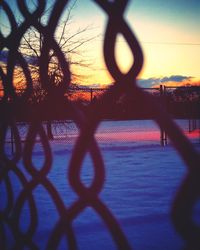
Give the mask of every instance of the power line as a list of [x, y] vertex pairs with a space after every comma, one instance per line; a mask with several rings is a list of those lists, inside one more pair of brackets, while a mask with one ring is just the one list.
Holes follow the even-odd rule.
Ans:
[[200, 43], [192, 43], [186, 42], [188, 43], [180, 42], [149, 42], [141, 41], [141, 43], [152, 44], [167, 45], [176, 45], [191, 46], [200, 46]]
[[[200, 43], [196, 42], [198, 43], [186, 42], [166, 42], [168, 41], [164, 42], [159, 42], [143, 41], [138, 41], [142, 44], [162, 45], [170, 45], [185, 46], [200, 46]], [[124, 40], [119, 40], [116, 42], [121, 43], [128, 43]], [[100, 39], [99, 41], [101, 41]], [[103, 40], [102, 41], [103, 43]]]

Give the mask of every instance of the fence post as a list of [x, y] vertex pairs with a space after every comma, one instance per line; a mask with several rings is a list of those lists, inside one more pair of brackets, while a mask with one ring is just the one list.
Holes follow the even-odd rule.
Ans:
[[90, 103], [92, 103], [93, 97], [93, 89], [91, 87], [90, 92]]
[[164, 95], [163, 94], [163, 85], [160, 85], [160, 96]]
[[47, 125], [46, 123], [47, 131], [47, 136], [49, 140], [53, 140], [54, 139], [52, 131], [52, 125], [51, 120], [47, 120]]
[[[168, 145], [167, 144], [167, 135], [164, 129], [161, 127], [160, 130], [160, 141], [162, 146]], [[163, 97], [164, 97], [166, 93], [166, 89], [165, 86], [161, 85], [160, 86], [160, 98], [163, 99]]]

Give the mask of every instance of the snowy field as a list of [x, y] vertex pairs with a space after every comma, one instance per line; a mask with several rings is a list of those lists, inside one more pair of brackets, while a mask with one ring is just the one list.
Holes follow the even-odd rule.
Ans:
[[[178, 156], [170, 141], [163, 148], [160, 144], [160, 132], [154, 121], [144, 120], [139, 121], [103, 121], [100, 125], [95, 135], [101, 150], [105, 164], [106, 172], [106, 177], [103, 189], [100, 194], [100, 198], [110, 209], [118, 221], [126, 235], [132, 247], [139, 250], [172, 250], [183, 249], [184, 243], [174, 229], [170, 219], [170, 211], [174, 196], [186, 173], [186, 167], [179, 155]], [[67, 177], [68, 165], [75, 140], [77, 136], [77, 131], [73, 125], [66, 138], [61, 140], [55, 140], [50, 142], [54, 157], [53, 164], [50, 172], [47, 177], [54, 185], [57, 189], [65, 202], [66, 206], [69, 207], [75, 202], [78, 197], [69, 185]], [[103, 223], [100, 216], [94, 212], [93, 208], [87, 208], [74, 220], [73, 227], [76, 233], [79, 249], [105, 249], [107, 250], [116, 249], [115, 243], [113, 242], [110, 234]], [[34, 191], [35, 200], [39, 211], [39, 222], [38, 226], [39, 230], [35, 234], [34, 239], [43, 250], [49, 237], [46, 237], [57, 221], [58, 217], [55, 207], [45, 189], [40, 185]], [[83, 163], [82, 180], [85, 185], [89, 185], [93, 178], [93, 165], [88, 153]], [[197, 149], [200, 150], [200, 139], [198, 130], [188, 134], [188, 120], [179, 120], [178, 123]], [[34, 147], [33, 158], [33, 163], [39, 168], [43, 162], [43, 154], [39, 141]], [[28, 225], [27, 212], [28, 210], [25, 205], [22, 217], [24, 223], [22, 227], [24, 231]], [[17, 181], [11, 173], [12, 182], [14, 186], [17, 186]], [[66, 249], [66, 245], [63, 240], [59, 249]], [[0, 208], [4, 207], [2, 202], [0, 202]], [[22, 168], [20, 162], [18, 167]], [[2, 188], [2, 193], [1, 197], [4, 197]]]

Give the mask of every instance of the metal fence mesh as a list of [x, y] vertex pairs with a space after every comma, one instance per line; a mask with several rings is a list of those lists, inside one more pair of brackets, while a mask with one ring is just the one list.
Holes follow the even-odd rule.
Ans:
[[[188, 168], [188, 173], [177, 192], [172, 209], [172, 217], [175, 228], [186, 242], [187, 246], [194, 250], [200, 248], [200, 227], [192, 220], [192, 211], [199, 197], [200, 184], [199, 179], [200, 175], [199, 171], [200, 161], [199, 155], [177, 125], [171, 120], [170, 116], [158, 98], [140, 89], [136, 83], [136, 78], [141, 69], [143, 62], [142, 52], [138, 42], [123, 16], [128, 1], [110, 1], [98, 0], [94, 1], [106, 14], [108, 18], [104, 39], [104, 49], [103, 54], [108, 70], [115, 81], [113, 86], [106, 91], [91, 107], [86, 115], [75, 104], [68, 102], [68, 108], [73, 116], [73, 120], [78, 128], [78, 137], [74, 145], [68, 168], [68, 176], [70, 187], [78, 198], [67, 207], [56, 188], [47, 176], [52, 169], [53, 155], [46, 130], [42, 124], [42, 118], [38, 109], [31, 111], [29, 126], [23, 147], [21, 140], [24, 135], [20, 133], [15, 121], [15, 112], [23, 107], [32, 92], [33, 82], [27, 63], [23, 55], [18, 50], [21, 39], [24, 34], [31, 25], [43, 35], [43, 44], [39, 63], [41, 86], [46, 91], [50, 101], [47, 109], [52, 109], [51, 100], [54, 104], [54, 108], [58, 111], [63, 108], [64, 94], [70, 85], [70, 72], [68, 63], [62, 51], [55, 40], [54, 33], [60, 17], [69, 1], [56, 1], [46, 24], [41, 24], [41, 18], [45, 8], [46, 1], [42, 0], [38, 2], [35, 10], [31, 13], [25, 1], [17, 1], [18, 7], [25, 20], [19, 25], [9, 6], [5, 1], [1, 1], [1, 6], [11, 25], [11, 33], [7, 36], [0, 35], [0, 44], [1, 50], [8, 50], [6, 72], [0, 67], [0, 74], [4, 91], [1, 101], [0, 144], [0, 180], [5, 186], [7, 196], [4, 207], [0, 212], [0, 246], [6, 250], [11, 234], [14, 240], [12, 247], [16, 249], [38, 249], [38, 243], [34, 239], [34, 235], [38, 228], [39, 206], [35, 198], [35, 191], [40, 185], [44, 189], [57, 211], [58, 217], [46, 245], [46, 249], [56, 249], [64, 236], [67, 240], [69, 249], [77, 249], [77, 236], [74, 231], [73, 223], [87, 207], [91, 207], [105, 224], [114, 241], [119, 249], [131, 249], [130, 245], [117, 220], [101, 199], [99, 194], [103, 187], [105, 178], [105, 168], [99, 147], [94, 136], [96, 130], [102, 117], [101, 103], [109, 105], [122, 94], [135, 97], [135, 106], [145, 106], [146, 114], [151, 114], [160, 127], [167, 133], [178, 153], [185, 162]], [[134, 57], [134, 62], [126, 74], [122, 73], [117, 63], [114, 51], [117, 34], [123, 35]], [[54, 51], [58, 59], [63, 76], [62, 84], [56, 90], [52, 87], [50, 78], [48, 74], [48, 54], [50, 50]], [[87, 153], [91, 156], [94, 174], [90, 186], [85, 186], [80, 177], [84, 158]], [[19, 64], [23, 71], [26, 81], [26, 88], [22, 95], [16, 94], [14, 86], [14, 67]], [[5, 151], [6, 133], [11, 126], [16, 150], [12, 156], [8, 157]], [[36, 166], [32, 158], [32, 153], [39, 137], [43, 153], [43, 161], [40, 167]], [[29, 220], [26, 230], [20, 227], [22, 218], [24, 205], [28, 206]], [[20, 184], [21, 188], [15, 197], [11, 178], [12, 173]], [[64, 130], [69, 124], [64, 123], [58, 128]], [[23, 162], [23, 171], [19, 166], [19, 162]], [[26, 126], [21, 123], [21, 127]]]

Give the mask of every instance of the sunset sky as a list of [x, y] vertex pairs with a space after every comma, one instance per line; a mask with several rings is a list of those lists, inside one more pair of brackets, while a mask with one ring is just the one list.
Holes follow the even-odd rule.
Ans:
[[[179, 85], [189, 83], [200, 84], [200, 31], [199, 27], [200, 21], [200, 1], [196, 0], [189, 1], [183, 0], [174, 0], [162, 1], [158, 0], [146, 1], [135, 0], [130, 2], [125, 14], [125, 18], [131, 27], [135, 32], [141, 44], [145, 59], [143, 69], [139, 76], [139, 81], [140, 86], [147, 87], [160, 83], [173, 84]], [[77, 26], [79, 21], [85, 24], [90, 24], [96, 27], [95, 32], [103, 34], [107, 17], [100, 8], [90, 1], [79, 1], [80, 6], [77, 5], [74, 17], [77, 21]], [[96, 39], [91, 46], [90, 54], [95, 58], [95, 64], [97, 69], [101, 69], [96, 72], [93, 77], [95, 83], [108, 83], [113, 81], [104, 69], [105, 67], [102, 58], [102, 38]], [[130, 63], [132, 60], [131, 54], [122, 36], [120, 36], [117, 46], [116, 51], [119, 64], [124, 71], [129, 68]]]
[[[131, 28], [135, 33], [141, 45], [145, 59], [143, 69], [138, 78], [138, 84], [143, 87], [148, 87], [160, 84], [173, 85], [197, 84], [200, 85], [200, 31], [199, 27], [200, 21], [200, 0], [170, 0], [166, 1], [156, 0], [135, 0], [130, 2], [124, 16]], [[79, 70], [79, 73], [86, 76], [81, 83], [85, 85], [90, 85], [101, 86], [114, 82], [107, 71], [105, 66], [102, 52], [104, 32], [107, 19], [106, 15], [97, 4], [92, 1], [86, 0], [78, 0], [74, 8], [70, 25], [70, 32], [76, 32], [79, 28], [89, 27], [83, 36], [90, 37], [95, 37], [94, 39], [81, 48], [81, 57], [92, 65], [90, 67]], [[132, 55], [127, 46], [126, 42], [120, 34], [116, 47], [116, 54], [120, 67], [122, 71], [127, 71], [132, 61]], [[16, 8], [15, 4], [12, 4], [12, 8]], [[6, 1], [10, 3], [15, 1]], [[1, 21], [3, 17], [1, 14]]]

